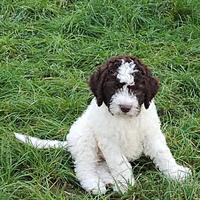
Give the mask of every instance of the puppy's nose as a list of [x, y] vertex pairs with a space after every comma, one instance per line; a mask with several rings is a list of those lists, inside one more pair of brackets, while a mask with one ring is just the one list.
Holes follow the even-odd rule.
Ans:
[[119, 105], [120, 108], [122, 112], [126, 113], [130, 111], [132, 106], [130, 105]]

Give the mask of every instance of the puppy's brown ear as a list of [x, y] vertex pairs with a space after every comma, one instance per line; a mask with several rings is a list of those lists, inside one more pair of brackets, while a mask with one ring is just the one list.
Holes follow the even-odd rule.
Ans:
[[145, 83], [146, 91], [144, 103], [145, 108], [148, 109], [151, 101], [154, 97], [158, 91], [159, 87], [159, 83], [158, 79], [155, 78], [151, 76], [147, 76], [146, 78], [145, 76]]
[[100, 68], [99, 68], [96, 72], [92, 74], [89, 81], [89, 85], [91, 90], [96, 98], [97, 102], [97, 105], [100, 106], [102, 105], [103, 101], [103, 85], [105, 77], [105, 69], [106, 68], [102, 67]]

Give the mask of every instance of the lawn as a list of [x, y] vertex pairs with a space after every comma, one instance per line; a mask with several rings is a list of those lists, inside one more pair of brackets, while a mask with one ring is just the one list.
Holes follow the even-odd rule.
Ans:
[[[21, 0], [0, 0], [0, 7], [0, 149], [0, 200], [7, 200], [54, 200], [66, 199], [71, 200], [107, 199], [168, 200], [200, 200], [200, 194], [200, 11], [200, 0], [159, 0], [155, 1], [139, 0]], [[70, 154], [66, 151], [61, 149], [53, 150], [38, 150], [22, 144], [14, 139], [13, 132], [16, 131], [43, 138], [63, 140], [68, 132], [70, 126], [86, 107], [92, 97], [87, 84], [88, 77], [95, 68], [112, 55], [127, 54], [139, 56], [152, 70], [155, 76], [159, 77], [161, 85], [156, 101], [158, 111], [162, 124], [162, 128], [173, 154], [178, 162], [192, 169], [193, 176], [184, 183], [176, 183], [165, 178], [154, 166], [148, 158], [143, 157], [133, 164], [134, 174], [137, 181], [135, 185], [128, 193], [121, 196], [110, 191], [106, 195], [94, 197], [81, 189], [73, 171], [73, 164]]]

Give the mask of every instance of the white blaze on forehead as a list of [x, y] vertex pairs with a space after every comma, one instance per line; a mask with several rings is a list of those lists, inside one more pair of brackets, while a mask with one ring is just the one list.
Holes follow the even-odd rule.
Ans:
[[120, 83], [125, 83], [129, 85], [133, 85], [135, 84], [134, 79], [133, 73], [139, 71], [135, 69], [134, 69], [136, 65], [133, 60], [132, 62], [131, 60], [130, 64], [129, 62], [125, 62], [122, 58], [122, 62], [119, 68], [118, 69], [118, 73], [117, 78], [119, 79]]

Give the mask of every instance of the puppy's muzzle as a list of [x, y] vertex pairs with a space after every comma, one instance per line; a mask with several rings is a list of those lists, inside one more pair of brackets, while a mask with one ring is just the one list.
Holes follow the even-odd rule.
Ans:
[[120, 108], [123, 113], [127, 113], [131, 110], [132, 106], [130, 105], [121, 105], [123, 104], [119, 105]]

